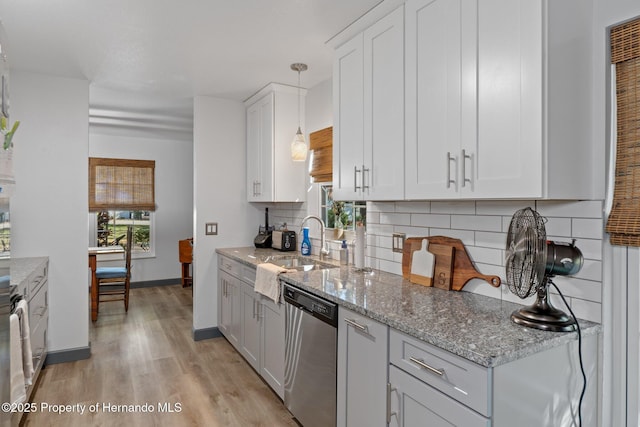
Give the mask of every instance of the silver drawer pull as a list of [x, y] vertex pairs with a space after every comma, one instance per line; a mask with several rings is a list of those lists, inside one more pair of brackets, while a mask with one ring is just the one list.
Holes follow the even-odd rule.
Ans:
[[386, 416], [387, 424], [391, 424], [391, 417], [393, 416], [397, 416], [397, 412], [393, 411], [392, 413], [391, 408], [391, 393], [398, 390], [396, 389], [398, 388], [392, 387], [391, 383], [387, 383], [387, 403], [386, 401], [387, 407]]
[[345, 322], [350, 325], [366, 333], [368, 333], [368, 326], [359, 324], [355, 320], [344, 318]]
[[445, 373], [443, 369], [440, 370], [433, 367], [425, 363], [423, 360], [417, 359], [411, 356], [409, 360], [420, 367], [425, 369], [437, 375], [442, 377]]

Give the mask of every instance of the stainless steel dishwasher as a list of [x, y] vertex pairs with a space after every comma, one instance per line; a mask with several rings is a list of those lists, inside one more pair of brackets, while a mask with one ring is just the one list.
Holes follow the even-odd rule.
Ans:
[[304, 427], [330, 427], [336, 425], [336, 374], [337, 352], [337, 305], [288, 284], [284, 284], [285, 316], [286, 331], [285, 338], [285, 369], [284, 402], [286, 407]]

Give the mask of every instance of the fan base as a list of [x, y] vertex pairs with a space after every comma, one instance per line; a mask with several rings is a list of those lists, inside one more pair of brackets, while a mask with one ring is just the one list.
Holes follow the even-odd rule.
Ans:
[[513, 312], [510, 318], [516, 323], [528, 327], [547, 331], [560, 332], [570, 332], [576, 330], [576, 324], [573, 318], [567, 315], [562, 311], [548, 306], [542, 311], [538, 305], [533, 305], [528, 307], [522, 308]]

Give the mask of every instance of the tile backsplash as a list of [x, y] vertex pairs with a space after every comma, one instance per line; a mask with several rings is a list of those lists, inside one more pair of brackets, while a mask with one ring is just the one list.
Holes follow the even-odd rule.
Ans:
[[[367, 265], [373, 268], [401, 275], [402, 254], [391, 251], [393, 233], [405, 233], [407, 237], [424, 237], [442, 235], [460, 239], [464, 244], [477, 270], [482, 273], [501, 277], [503, 282], [501, 288], [495, 288], [481, 279], [474, 279], [467, 283], [463, 290], [522, 304], [530, 304], [536, 299], [532, 297], [523, 300], [510, 292], [505, 282], [505, 247], [507, 232], [513, 213], [519, 209], [529, 206], [546, 218], [547, 239], [566, 242], [576, 239], [576, 245], [582, 252], [585, 258], [583, 267], [579, 273], [571, 277], [555, 277], [554, 281], [564, 295], [577, 317], [601, 322], [602, 272], [603, 205], [600, 201], [439, 201], [399, 202], [367, 202]], [[553, 291], [551, 301], [556, 307], [566, 311], [559, 295]]]
[[[505, 282], [505, 247], [507, 232], [513, 213], [519, 209], [529, 206], [546, 218], [547, 239], [566, 242], [576, 239], [576, 245], [583, 253], [585, 260], [581, 271], [575, 276], [553, 278], [577, 317], [601, 323], [602, 275], [602, 243], [604, 226], [602, 201], [526, 201], [469, 201], [367, 202], [367, 234], [366, 265], [379, 270], [401, 275], [402, 253], [392, 252], [392, 233], [405, 233], [407, 237], [424, 237], [442, 235], [460, 239], [464, 244], [477, 270], [482, 273], [501, 277], [503, 282], [500, 288], [494, 288], [483, 280], [473, 279], [465, 285], [464, 291], [476, 293], [499, 299], [528, 305], [535, 301], [534, 296], [523, 300], [510, 292]], [[302, 219], [307, 215], [307, 203], [268, 203], [271, 224], [278, 226], [285, 222], [289, 228], [299, 233]], [[333, 236], [329, 233], [327, 237], [334, 260], [338, 258], [339, 242], [333, 240]], [[550, 299], [557, 308], [567, 311], [559, 295], [553, 291]], [[316, 221], [309, 221], [312, 236], [319, 236]], [[317, 254], [319, 249], [319, 239], [312, 238], [313, 253]]]

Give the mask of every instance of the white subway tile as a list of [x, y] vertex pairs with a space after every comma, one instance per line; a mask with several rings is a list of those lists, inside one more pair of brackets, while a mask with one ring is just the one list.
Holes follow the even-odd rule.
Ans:
[[[601, 283], [598, 282], [580, 279], [574, 277], [556, 276], [553, 280], [563, 294], [567, 297], [578, 298], [600, 303], [602, 298], [601, 291]], [[555, 291], [552, 286], [549, 288]]]
[[[585, 259], [598, 260], [602, 260], [602, 241], [594, 239], [586, 239], [580, 238], [576, 240], [575, 245], [579, 248], [583, 255]], [[548, 236], [549, 239], [554, 240], [558, 240], [556, 239]]]
[[415, 227], [399, 226], [394, 227], [394, 232], [406, 234], [406, 237], [424, 237], [429, 235], [429, 227]]
[[571, 218], [552, 217], [548, 217], [545, 226], [546, 233], [549, 237], [550, 235], [561, 236], [565, 238], [571, 238]]
[[542, 216], [585, 218], [602, 218], [603, 214], [602, 209], [602, 201], [596, 200], [592, 201], [536, 201], [536, 209]]
[[498, 216], [489, 216], [467, 215], [451, 215], [451, 228], [454, 229], [473, 230], [482, 231], [491, 231], [498, 232], [502, 230], [502, 217]]
[[599, 323], [603, 322], [602, 321], [602, 308], [601, 304], [594, 302], [580, 299], [576, 298], [571, 298], [570, 303], [571, 307], [575, 314], [579, 319], [583, 319]]
[[594, 281], [601, 282], [602, 280], [602, 262], [600, 261], [585, 259], [582, 267], [580, 271], [572, 277]]
[[431, 202], [427, 201], [408, 201], [406, 202], [396, 202], [396, 212], [409, 213], [431, 213]]
[[507, 234], [500, 232], [489, 232], [475, 231], [475, 246], [480, 247], [486, 247], [498, 249], [504, 249], [506, 245], [506, 240]]
[[478, 263], [489, 264], [499, 266], [501, 266], [503, 262], [503, 254], [502, 250], [470, 246], [466, 246], [467, 251], [473, 263]]
[[372, 212], [395, 212], [395, 203], [393, 202], [367, 202], [367, 213], [371, 211]]
[[405, 224], [407, 225], [427, 227], [450, 228], [451, 222], [451, 215], [425, 214], [412, 214], [410, 224]]
[[572, 237], [579, 238], [585, 238], [602, 239], [604, 231], [603, 220], [599, 218], [597, 219], [592, 219], [572, 218]]
[[403, 225], [411, 225], [411, 215], [407, 213], [380, 213], [380, 224]]
[[377, 269], [393, 274], [400, 275], [402, 275], [402, 264], [397, 262], [394, 262], [386, 260], [379, 260], [378, 266]]
[[382, 234], [392, 235], [394, 229], [392, 225], [374, 224], [370, 224], [372, 225], [367, 225], [366, 231], [367, 233]]
[[367, 211], [366, 220], [367, 226], [374, 223], [379, 225], [380, 221], [380, 213], [378, 212], [371, 212]]
[[475, 202], [473, 201], [431, 201], [431, 213], [448, 214], [476, 214]]
[[527, 207], [534, 208], [535, 202], [533, 201], [476, 201], [476, 213], [479, 215], [496, 215], [511, 216], [518, 210]]
[[475, 234], [473, 231], [463, 230], [444, 229], [438, 228], [431, 228], [429, 231], [429, 236], [444, 236], [458, 239], [462, 241], [464, 245], [471, 246], [474, 244], [475, 238], [474, 239]]
[[462, 291], [469, 292], [486, 296], [498, 299], [501, 299], [501, 293], [500, 288], [496, 288], [492, 286], [485, 281], [478, 279], [472, 279], [463, 287]]

